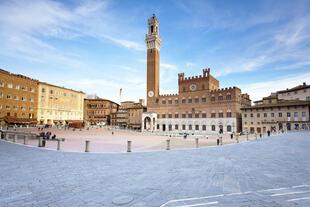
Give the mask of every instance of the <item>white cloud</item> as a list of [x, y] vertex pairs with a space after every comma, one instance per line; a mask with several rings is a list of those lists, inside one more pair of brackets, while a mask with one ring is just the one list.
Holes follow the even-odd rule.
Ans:
[[170, 64], [164, 63], [160, 63], [160, 67], [163, 68], [174, 70], [178, 69], [177, 68], [177, 66]]
[[50, 0], [17, 1], [11, 0], [0, 4], [0, 39], [2, 39], [2, 47], [1, 54], [8, 56], [23, 58], [28, 60], [49, 63], [55, 63], [63, 64], [63, 62], [69, 66], [75, 67], [83, 65], [76, 54], [69, 54], [65, 52], [58, 46], [55, 46], [49, 41], [53, 38], [63, 40], [69, 40], [82, 37], [92, 37], [101, 40], [108, 40], [120, 46], [141, 51], [145, 48], [139, 43], [121, 36], [124, 34], [114, 26], [113, 17], [109, 9], [107, 0], [103, 1], [90, 0], [81, 2], [76, 5], [67, 5], [63, 3]]
[[187, 62], [186, 65], [188, 67], [193, 67], [197, 64], [191, 62]]
[[268, 96], [273, 92], [274, 92], [288, 88], [294, 87], [298, 85], [300, 85], [304, 82], [310, 83], [310, 72], [305, 74], [294, 76], [286, 76], [285, 78], [277, 79], [269, 81], [261, 82], [257, 82], [249, 84], [239, 86], [242, 90], [243, 93], [248, 93], [253, 101], [259, 100], [263, 98], [264, 97]]

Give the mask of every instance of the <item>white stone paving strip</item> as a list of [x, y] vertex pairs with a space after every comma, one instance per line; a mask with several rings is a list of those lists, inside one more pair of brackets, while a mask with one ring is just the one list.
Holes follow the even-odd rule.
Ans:
[[215, 202], [211, 202], [196, 204], [188, 205], [176, 206], [179, 207], [193, 207], [198, 206], [213, 205], [218, 204], [218, 201], [213, 201]]
[[281, 196], [291, 195], [305, 193], [310, 192], [310, 190], [306, 191], [302, 191], [290, 192], [286, 193], [274, 194], [270, 196], [274, 197]]
[[309, 200], [310, 198], [310, 197], [301, 197], [303, 198], [298, 198], [287, 200], [289, 202], [301, 200]]
[[[199, 200], [207, 199], [212, 198], [217, 198], [227, 196], [235, 196], [248, 194], [258, 192], [268, 192], [285, 190], [301, 188], [310, 187], [310, 185], [296, 185], [298, 186], [285, 187], [279, 188], [263, 189], [265, 190], [253, 191], [241, 192], [226, 194], [222, 194], [209, 196], [193, 198], [189, 198], [181, 199], [171, 200], [164, 204], [159, 207], [165, 207], [169, 205], [170, 204], [187, 201], [195, 201], [199, 202]], [[292, 195], [297, 194], [306, 193], [310, 192], [310, 190], [306, 190], [308, 191], [299, 191], [293, 192], [283, 193], [273, 194], [269, 196], [274, 197], [289, 195]], [[216, 203], [210, 202], [206, 203], [199, 203], [195, 204], [178, 206], [179, 207], [186, 207], [199, 206], [215, 204]], [[296, 199], [292, 199], [290, 200], [286, 200], [289, 201], [293, 201]], [[303, 199], [310, 199], [310, 198], [307, 197]], [[219, 202], [217, 201], [216, 200], [217, 203], [216, 204]]]

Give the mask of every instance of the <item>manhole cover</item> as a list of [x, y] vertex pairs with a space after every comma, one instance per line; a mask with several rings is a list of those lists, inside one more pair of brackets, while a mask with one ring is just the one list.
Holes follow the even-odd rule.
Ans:
[[118, 205], [122, 205], [127, 204], [133, 201], [134, 199], [132, 196], [128, 195], [120, 195], [122, 196], [118, 196], [113, 199], [112, 203]]

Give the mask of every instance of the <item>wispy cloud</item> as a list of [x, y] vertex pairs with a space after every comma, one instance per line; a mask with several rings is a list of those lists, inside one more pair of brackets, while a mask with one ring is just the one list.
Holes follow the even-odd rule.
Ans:
[[122, 33], [118, 33], [113, 24], [113, 16], [109, 11], [109, 1], [95, 1], [97, 0], [84, 1], [69, 6], [63, 3], [50, 0], [17, 1], [13, 0], [3, 2], [0, 6], [0, 37], [3, 43], [1, 53], [3, 55], [27, 59], [32, 61], [45, 62], [64, 63], [71, 67], [81, 66], [85, 66], [76, 54], [69, 54], [65, 52], [60, 48], [52, 43], [52, 39], [65, 40], [66, 41], [84, 37], [91, 37], [110, 41], [122, 47], [143, 51], [144, 48], [141, 43], [122, 37]]
[[268, 81], [260, 82], [256, 82], [249, 84], [244, 85], [240, 85], [242, 92], [250, 94], [250, 98], [255, 101], [255, 100], [259, 100], [263, 97], [269, 96], [271, 92], [274, 92], [288, 88], [294, 87], [301, 84], [304, 82], [310, 83], [310, 73], [306, 73], [306, 74], [299, 75], [287, 76], [284, 78], [280, 78]]
[[186, 62], [186, 66], [189, 67], [193, 67], [197, 64], [190, 62]]
[[160, 63], [161, 68], [171, 69], [172, 70], [176, 70], [177, 68], [177, 66], [175, 65], [170, 64], [166, 63]]

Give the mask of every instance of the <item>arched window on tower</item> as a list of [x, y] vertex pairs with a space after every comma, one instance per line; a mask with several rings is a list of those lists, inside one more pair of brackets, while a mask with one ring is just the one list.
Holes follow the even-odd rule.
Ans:
[[153, 24], [151, 27], [151, 35], [153, 32]]

